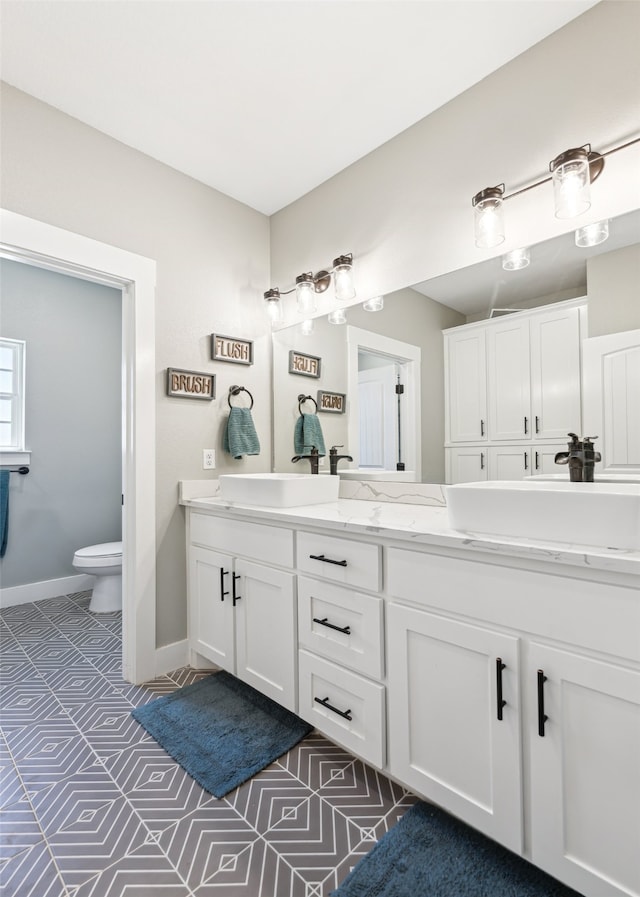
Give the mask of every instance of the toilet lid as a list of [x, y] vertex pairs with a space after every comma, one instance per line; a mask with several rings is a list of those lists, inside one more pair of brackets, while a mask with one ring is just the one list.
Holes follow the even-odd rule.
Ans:
[[112, 542], [99, 544], [85, 547], [75, 552], [76, 557], [85, 558], [94, 558], [113, 557], [122, 554], [122, 541], [118, 542]]

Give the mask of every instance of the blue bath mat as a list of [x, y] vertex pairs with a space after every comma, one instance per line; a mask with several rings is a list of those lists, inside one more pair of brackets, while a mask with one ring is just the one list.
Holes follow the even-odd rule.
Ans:
[[286, 752], [312, 731], [313, 727], [292, 713], [223, 670], [133, 710], [132, 715], [175, 760], [207, 791], [220, 798], [250, 778]]
[[430, 804], [417, 803], [402, 818], [357, 865], [331, 897], [581, 897], [578, 893], [555, 880], [531, 864]]

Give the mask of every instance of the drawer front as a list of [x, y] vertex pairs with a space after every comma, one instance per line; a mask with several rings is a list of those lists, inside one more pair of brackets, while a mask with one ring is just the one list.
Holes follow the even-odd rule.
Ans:
[[323, 733], [357, 755], [380, 768], [385, 764], [385, 690], [383, 686], [302, 650], [299, 654], [299, 715]]
[[242, 556], [274, 565], [293, 568], [293, 532], [288, 529], [212, 516], [191, 511], [190, 518], [190, 539], [191, 543], [228, 552], [236, 556]]
[[381, 546], [326, 535], [301, 532], [297, 534], [297, 566], [300, 571], [325, 578], [341, 584], [369, 591], [379, 591], [381, 587]]
[[365, 675], [380, 679], [384, 675], [382, 626], [383, 614], [383, 599], [301, 576], [298, 579], [298, 634], [300, 646]]

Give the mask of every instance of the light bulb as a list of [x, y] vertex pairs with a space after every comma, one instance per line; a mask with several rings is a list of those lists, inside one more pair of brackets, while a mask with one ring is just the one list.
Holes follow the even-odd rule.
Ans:
[[328, 322], [332, 324], [345, 324], [347, 319], [345, 311], [342, 309], [336, 309], [328, 314]]
[[504, 186], [492, 188], [487, 188], [481, 191], [473, 197], [472, 202], [475, 212], [474, 220], [475, 232], [475, 244], [480, 248], [491, 248], [505, 241], [505, 232], [503, 214], [503, 200]]
[[264, 298], [267, 304], [267, 312], [272, 324], [276, 323], [282, 320], [282, 312], [279, 289], [273, 288], [264, 293]]
[[384, 306], [384, 296], [377, 296], [363, 302], [362, 306], [365, 311], [372, 312], [376, 312], [382, 310]]
[[313, 280], [311, 274], [302, 274], [296, 278], [296, 298], [298, 311], [303, 314], [309, 314], [315, 311], [317, 306]]
[[590, 174], [588, 153], [584, 148], [565, 151], [550, 163], [554, 191], [555, 213], [556, 217], [563, 219], [575, 217], [587, 211], [591, 205], [590, 192]]
[[314, 330], [314, 319], [306, 319], [301, 324], [301, 333], [306, 336], [311, 335]]
[[502, 256], [502, 268], [507, 271], [518, 270], [525, 268], [530, 264], [530, 253], [528, 248], [524, 247], [510, 251]]
[[346, 301], [355, 298], [356, 292], [353, 279], [352, 262], [352, 257], [347, 255], [343, 255], [334, 260], [333, 264], [334, 288], [336, 299], [342, 301]]
[[609, 236], [609, 220], [607, 219], [602, 221], [585, 226], [575, 231], [575, 242], [576, 246], [583, 248], [591, 247], [599, 244], [607, 240]]

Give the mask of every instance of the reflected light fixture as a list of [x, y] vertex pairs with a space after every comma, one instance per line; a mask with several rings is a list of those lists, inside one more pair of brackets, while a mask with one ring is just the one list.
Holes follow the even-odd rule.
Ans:
[[495, 187], [487, 188], [479, 192], [471, 199], [475, 212], [475, 244], [480, 248], [491, 248], [503, 242], [505, 238], [505, 231], [502, 205], [505, 185], [501, 184]]
[[516, 249], [512, 250], [502, 256], [502, 268], [507, 271], [521, 270], [530, 264], [530, 250], [526, 247]]
[[344, 309], [336, 309], [328, 314], [328, 323], [339, 325], [340, 324], [345, 324], [347, 319]]
[[595, 246], [607, 240], [609, 236], [609, 219], [605, 220], [581, 227], [575, 231], [575, 243], [577, 247], [586, 248]]
[[362, 306], [365, 311], [370, 312], [376, 312], [382, 310], [384, 307], [384, 296], [380, 295], [380, 296], [373, 297], [363, 302]]
[[276, 288], [272, 288], [264, 293], [264, 299], [267, 303], [267, 312], [272, 324], [282, 320], [282, 311], [280, 299], [280, 291]]
[[314, 319], [305, 319], [301, 324], [301, 333], [306, 336], [311, 335], [314, 330]]

